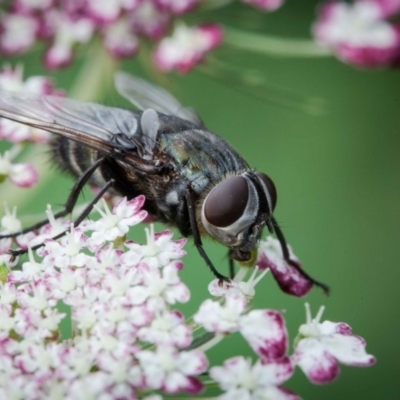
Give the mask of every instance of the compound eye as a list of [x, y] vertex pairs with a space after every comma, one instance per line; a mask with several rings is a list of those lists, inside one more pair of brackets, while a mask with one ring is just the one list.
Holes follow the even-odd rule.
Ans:
[[204, 206], [204, 215], [206, 220], [211, 224], [217, 227], [226, 227], [232, 224], [242, 216], [247, 205], [249, 194], [246, 179], [240, 176], [235, 176], [226, 179], [218, 184], [209, 194], [206, 199]]
[[263, 173], [258, 172], [256, 174], [259, 178], [265, 185], [267, 189], [267, 196], [269, 203], [270, 201], [271, 212], [273, 212], [275, 208], [277, 201], [277, 192], [275, 186], [273, 182], [268, 176]]

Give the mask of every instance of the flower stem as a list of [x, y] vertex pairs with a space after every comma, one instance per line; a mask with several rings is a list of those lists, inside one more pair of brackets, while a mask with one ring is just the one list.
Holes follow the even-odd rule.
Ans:
[[212, 339], [205, 343], [201, 346], [198, 347], [198, 349], [204, 352], [205, 352], [223, 340], [226, 336], [227, 335], [221, 334], [216, 334]]
[[305, 58], [312, 57], [324, 57], [332, 55], [328, 49], [317, 44], [311, 40], [303, 39], [289, 39], [246, 31], [230, 27], [224, 26], [224, 43], [230, 46], [243, 50], [251, 51], [266, 54], [273, 56]]

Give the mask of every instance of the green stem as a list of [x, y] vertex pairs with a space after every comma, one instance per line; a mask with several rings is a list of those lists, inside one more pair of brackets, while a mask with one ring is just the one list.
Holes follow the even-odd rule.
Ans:
[[233, 0], [203, 0], [200, 4], [199, 10], [202, 11], [206, 11], [213, 10], [219, 8], [224, 7], [231, 3], [233, 3]]
[[70, 97], [84, 101], [93, 101], [100, 100], [113, 83], [113, 76], [118, 67], [118, 63], [110, 56], [99, 42], [94, 42], [88, 48], [89, 55], [88, 53], [85, 57], [85, 61], [69, 93]]
[[326, 48], [321, 46], [310, 40], [304, 39], [289, 39], [251, 32], [225, 26], [224, 29], [224, 43], [230, 46], [243, 50], [251, 51], [266, 54], [273, 56], [305, 58], [312, 57], [326, 57], [331, 55], [331, 52]]

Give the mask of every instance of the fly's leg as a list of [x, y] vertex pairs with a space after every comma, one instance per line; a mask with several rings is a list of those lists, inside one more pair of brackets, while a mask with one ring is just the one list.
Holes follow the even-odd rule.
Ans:
[[229, 278], [219, 273], [212, 263], [208, 256], [203, 248], [200, 234], [198, 228], [195, 215], [194, 202], [192, 197], [192, 193], [190, 189], [186, 189], [185, 195], [188, 209], [189, 219], [190, 224], [193, 236], [194, 243], [198, 251], [201, 256], [205, 261], [207, 265], [215, 276], [215, 277], [221, 281], [230, 281]]
[[286, 240], [283, 233], [274, 217], [271, 217], [271, 219], [274, 229], [277, 238], [280, 243], [282, 250], [284, 260], [298, 271], [302, 276], [313, 284], [321, 288], [325, 293], [325, 294], [329, 294], [329, 287], [325, 284], [318, 281], [313, 278], [301, 268], [300, 264], [290, 259], [290, 256]]
[[[87, 205], [75, 221], [74, 220], [73, 226], [76, 227], [89, 215], [95, 205], [115, 182], [112, 178], [105, 184], [97, 194], [93, 200]], [[19, 249], [17, 250], [11, 250], [10, 253], [13, 261], [17, 256], [24, 254], [29, 250], [25, 249]], [[60, 233], [51, 239], [56, 240], [64, 236], [69, 230], [69, 229]], [[30, 248], [33, 250], [36, 250], [45, 244], [44, 242]], [[81, 187], [80, 191], [83, 188]], [[76, 198], [75, 201], [76, 203]]]
[[[76, 204], [78, 198], [84, 186], [88, 181], [92, 175], [104, 160], [104, 158], [100, 158], [82, 174], [76, 182], [70, 193], [70, 194], [64, 206], [64, 209], [54, 214], [54, 217], [57, 219], [63, 217], [72, 212]], [[0, 235], [0, 239], [5, 238], [9, 238], [16, 237], [23, 234], [39, 229], [48, 223], [50, 220], [46, 219], [41, 221], [30, 227], [25, 228], [20, 231], [5, 235]]]
[[234, 261], [230, 255], [230, 252], [228, 252], [229, 266], [229, 273], [230, 279], [233, 279], [235, 276], [235, 272]]

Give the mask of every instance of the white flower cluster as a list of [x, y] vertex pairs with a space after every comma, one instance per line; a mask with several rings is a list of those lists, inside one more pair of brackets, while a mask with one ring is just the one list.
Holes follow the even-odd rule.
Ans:
[[[328, 383], [335, 379], [339, 371], [338, 362], [358, 366], [372, 365], [376, 359], [366, 353], [364, 340], [352, 334], [348, 324], [326, 321], [320, 324], [323, 309], [313, 320], [308, 307], [306, 324], [301, 326], [293, 354], [288, 354], [288, 335], [282, 312], [268, 309], [251, 309], [249, 305], [257, 284], [270, 269], [280, 285], [285, 281], [287, 293], [303, 295], [297, 291], [304, 286], [296, 276], [300, 274], [287, 267], [272, 237], [262, 242], [259, 259], [264, 268], [262, 272], [256, 267], [249, 280], [243, 282], [244, 268], [232, 282], [212, 281], [209, 288], [211, 294], [220, 298], [214, 300], [208, 299], [203, 302], [189, 324], [175, 305], [189, 301], [190, 292], [179, 276], [186, 239], [173, 240], [171, 231], [154, 233], [152, 226], [146, 228], [147, 240], [143, 245], [125, 239], [127, 230], [147, 218], [147, 212], [142, 210], [145, 200], [143, 195], [132, 200], [120, 199], [111, 212], [103, 200], [102, 208], [96, 207], [101, 217], [96, 221], [86, 221], [78, 227], [71, 226], [58, 242], [48, 237], [65, 229], [65, 223], [57, 223], [48, 210], [50, 223], [37, 235], [29, 233], [17, 243], [27, 243], [30, 258], [18, 270], [7, 262], [6, 249], [12, 244], [9, 239], [0, 239], [0, 319], [0, 398], [127, 399], [161, 400], [159, 393], [172, 394], [184, 391], [194, 396], [208, 385], [198, 376], [205, 373], [224, 391], [220, 399], [250, 399], [271, 398], [295, 400], [300, 397], [281, 386], [293, 373], [298, 365], [313, 383]], [[239, 332], [259, 358], [254, 364], [240, 355], [227, 359], [223, 365], [209, 368], [205, 352], [229, 334]], [[19, 230], [20, 225], [14, 209], [2, 218], [0, 233]], [[46, 244], [34, 254], [29, 247], [40, 239]], [[193, 332], [201, 326], [207, 332], [194, 338]]]
[[[185, 253], [182, 249], [185, 239], [173, 241], [171, 232], [154, 233], [151, 227], [147, 232], [147, 244], [141, 245], [124, 240], [127, 230], [142, 221], [148, 214], [141, 209], [145, 197], [140, 196], [132, 201], [122, 199], [111, 211], [103, 211], [100, 219], [70, 230], [59, 242], [49, 239], [39, 251], [41, 261], [29, 251], [29, 261], [22, 263], [22, 270], [11, 270], [3, 281], [0, 292], [1, 336], [0, 398], [22, 398], [26, 399], [49, 398], [83, 399], [92, 398], [136, 398], [142, 390], [159, 389], [171, 394], [183, 390], [194, 394], [203, 387], [196, 376], [207, 368], [206, 356], [199, 350], [183, 351], [192, 342], [192, 331], [179, 311], [173, 309], [174, 304], [188, 301], [190, 292], [177, 276], [183, 265], [179, 260]], [[66, 338], [60, 337], [60, 324], [69, 320], [70, 327]], [[122, 240], [123, 246], [119, 249], [113, 244]]]

